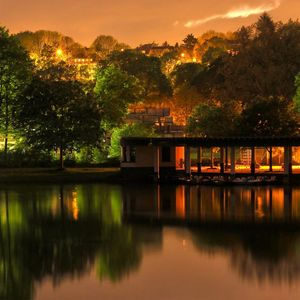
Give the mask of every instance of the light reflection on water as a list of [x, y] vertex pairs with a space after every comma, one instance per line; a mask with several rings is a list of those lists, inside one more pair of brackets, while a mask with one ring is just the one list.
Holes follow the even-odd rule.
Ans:
[[217, 187], [132, 185], [128, 186], [97, 184], [59, 186], [53, 185], [12, 186], [0, 187], [0, 299], [179, 299], [299, 299], [300, 293], [300, 187]]

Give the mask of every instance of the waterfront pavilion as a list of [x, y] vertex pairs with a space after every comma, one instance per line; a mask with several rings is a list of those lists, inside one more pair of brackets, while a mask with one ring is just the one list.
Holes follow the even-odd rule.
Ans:
[[296, 173], [300, 173], [300, 137], [247, 138], [246, 137], [226, 138], [196, 138], [188, 137], [152, 138], [128, 137], [121, 140], [122, 153], [121, 162], [122, 173], [135, 176], [153, 175], [159, 178], [163, 175], [175, 175], [184, 174], [188, 177], [194, 174], [215, 174], [226, 175], [247, 174], [251, 175], [274, 174], [279, 174], [290, 175]]

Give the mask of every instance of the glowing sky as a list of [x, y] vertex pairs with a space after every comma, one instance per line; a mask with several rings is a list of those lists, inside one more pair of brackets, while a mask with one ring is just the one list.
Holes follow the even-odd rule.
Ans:
[[287, 21], [289, 18], [296, 19], [300, 17], [300, 0], [166, 0], [0, 0], [0, 24], [9, 28], [13, 34], [19, 31], [45, 29], [58, 31], [70, 36], [80, 43], [89, 46], [96, 36], [102, 34], [111, 34], [120, 41], [128, 43], [133, 46], [143, 43], [155, 41], [160, 42], [167, 40], [171, 42], [181, 41], [187, 33], [193, 33], [197, 36], [210, 29], [221, 31], [232, 31], [243, 25], [248, 25], [255, 22], [260, 12], [267, 11], [277, 20]]

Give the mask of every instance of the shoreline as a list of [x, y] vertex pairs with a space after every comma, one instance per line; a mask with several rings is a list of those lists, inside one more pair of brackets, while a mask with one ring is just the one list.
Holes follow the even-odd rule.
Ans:
[[118, 183], [123, 181], [121, 174], [120, 168], [67, 168], [63, 170], [59, 170], [54, 168], [4, 168], [0, 170], [0, 184], [21, 183], [76, 183], [99, 182]]
[[117, 167], [98, 168], [82, 167], [67, 168], [63, 170], [59, 170], [56, 168], [0, 168], [0, 184], [19, 184], [52, 183], [56, 184], [73, 183], [95, 183], [128, 184], [138, 183], [153, 184], [159, 184], [163, 185], [167, 184], [176, 185], [196, 185], [203, 186], [207, 185], [216, 186], [264, 186], [269, 184], [274, 185], [300, 185], [300, 174], [296, 174], [286, 179], [284, 175], [276, 174], [278, 181], [274, 182], [257, 182], [253, 184], [245, 182], [237, 182], [237, 183], [225, 181], [221, 183], [219, 182], [215, 183], [211, 182], [195, 182], [188, 180], [159, 180], [159, 181], [141, 176], [142, 177], [129, 177], [122, 174], [121, 169]]

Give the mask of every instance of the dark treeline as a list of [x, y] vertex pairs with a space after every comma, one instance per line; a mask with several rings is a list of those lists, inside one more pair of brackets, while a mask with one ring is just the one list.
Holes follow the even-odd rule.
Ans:
[[83, 47], [71, 38], [50, 31], [24, 32], [11, 36], [5, 28], [0, 28], [0, 125], [3, 148], [1, 158], [1, 165], [31, 165], [38, 164], [51, 165], [53, 161], [58, 160], [62, 169], [65, 162], [99, 163], [119, 155], [119, 137], [129, 135], [156, 136], [155, 125], [129, 124], [126, 116], [130, 107], [150, 107], [169, 108], [175, 124], [184, 125], [188, 134], [195, 136], [284, 136], [297, 135], [299, 130], [300, 94], [300, 27], [299, 21], [275, 22], [267, 14], [263, 14], [256, 23], [248, 27], [243, 27], [232, 33], [221, 33], [210, 31], [197, 38], [191, 33], [179, 44], [171, 45], [166, 42], [161, 45], [155, 43], [145, 44], [133, 49], [109, 36], [99, 35], [89, 48]]

